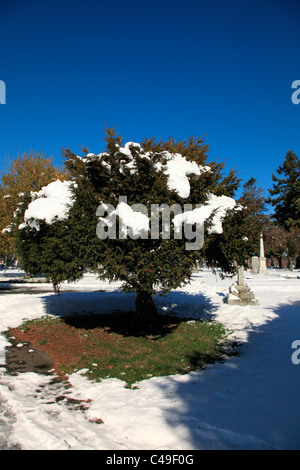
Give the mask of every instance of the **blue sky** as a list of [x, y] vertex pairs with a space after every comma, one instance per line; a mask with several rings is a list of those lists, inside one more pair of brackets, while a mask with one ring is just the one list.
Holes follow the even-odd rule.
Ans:
[[103, 126], [116, 127], [124, 139], [138, 142], [144, 137], [166, 138], [170, 135], [181, 139], [191, 136], [205, 136], [205, 140], [210, 146], [210, 159], [225, 160], [227, 169], [235, 167], [245, 182], [253, 175], [262, 187], [269, 188], [272, 184], [271, 176], [290, 149], [300, 156], [300, 106], [292, 103], [292, 82], [300, 79], [299, 51], [300, 39], [300, 2], [296, 0], [257, 0], [115, 1], [90, 0], [80, 1], [0, 0], [0, 79], [6, 83], [6, 105], [0, 105], [0, 171], [7, 157], [33, 149], [53, 156], [55, 164], [62, 164], [61, 148], [67, 147], [78, 154], [84, 145], [97, 154], [104, 149]]

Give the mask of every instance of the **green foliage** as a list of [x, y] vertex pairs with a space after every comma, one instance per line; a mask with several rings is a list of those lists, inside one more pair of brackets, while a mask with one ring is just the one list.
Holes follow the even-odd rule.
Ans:
[[267, 202], [274, 207], [274, 213], [272, 216], [272, 220], [268, 226], [266, 244], [267, 255], [278, 258], [280, 264], [283, 255], [289, 258], [290, 270], [293, 266], [293, 260], [297, 259], [296, 266], [300, 267], [300, 237], [299, 233], [300, 227], [300, 159], [290, 150], [286, 155], [284, 162], [276, 171], [278, 176], [274, 175], [272, 177], [274, 183], [273, 188], [268, 190], [270, 195]]
[[277, 175], [273, 174], [272, 176], [273, 182], [273, 188], [268, 190], [270, 195], [267, 201], [270, 204], [274, 207], [274, 212], [273, 217], [277, 224], [285, 228], [296, 227], [294, 226], [300, 227], [300, 159], [290, 150], [286, 155], [285, 159], [282, 165], [280, 165], [276, 171]]
[[70, 226], [62, 221], [58, 221], [54, 224], [48, 225], [44, 222], [40, 222], [40, 230], [30, 230], [28, 227], [19, 231], [16, 237], [16, 251], [22, 266], [26, 273], [30, 275], [44, 274], [55, 286], [66, 280], [70, 282], [74, 281], [82, 277], [84, 270], [84, 262], [79, 261], [79, 254], [80, 246], [74, 237], [74, 228], [70, 231]]
[[[164, 151], [177, 152], [201, 165], [207, 164], [207, 147], [201, 139], [191, 138], [185, 141], [176, 141], [170, 137], [166, 142], [157, 142], [153, 139], [144, 139], [141, 144], [145, 152], [151, 152], [151, 159], [142, 157], [135, 147], [130, 148], [135, 159], [137, 172], [131, 172], [127, 165], [131, 160], [118, 150], [122, 142], [119, 136], [112, 130], [106, 130], [106, 151], [101, 158], [88, 158], [86, 164], [69, 150], [65, 150], [66, 165], [78, 184], [74, 190], [76, 203], [75, 207], [81, 215], [81, 225], [83, 215], [86, 222], [85, 227], [91, 229], [89, 240], [88, 254], [86, 260], [90, 259], [89, 267], [101, 266], [98, 274], [105, 279], [123, 281], [124, 289], [128, 291], [143, 291], [152, 295], [158, 287], [164, 294], [188, 281], [195, 263], [203, 257], [203, 252], [185, 250], [185, 240], [175, 240], [172, 230], [170, 240], [152, 240], [110, 239], [100, 240], [95, 237], [95, 212], [100, 201], [117, 207], [120, 195], [126, 195], [129, 206], [139, 203], [147, 207], [150, 215], [151, 204], [180, 204], [183, 209], [183, 204], [202, 204], [206, 202], [208, 193], [219, 195], [233, 196], [239, 183], [235, 170], [223, 177], [224, 164], [213, 162], [208, 164], [213, 170], [209, 172], [203, 172], [200, 177], [189, 176], [191, 189], [189, 197], [183, 200], [175, 191], [170, 191], [167, 185], [167, 178], [165, 174], [156, 170], [156, 165], [165, 163]], [[232, 260], [221, 258], [215, 261], [224, 271], [232, 271], [233, 267]], [[87, 200], [94, 205], [93, 209], [86, 204]], [[85, 150], [86, 156], [89, 150]]]
[[238, 202], [240, 205], [240, 210], [229, 211], [223, 223], [223, 233], [219, 235], [214, 235], [207, 237], [204, 248], [205, 254], [205, 258], [210, 266], [218, 268], [224, 272], [230, 273], [233, 261], [236, 266], [242, 266], [249, 257], [257, 253], [259, 249], [259, 236], [266, 221], [266, 217], [264, 213], [265, 207], [265, 202], [262, 188], [257, 188], [256, 179], [252, 178], [243, 185], [243, 193]]
[[[200, 139], [192, 137], [184, 141], [176, 141], [170, 137], [166, 142], [157, 142], [153, 139], [144, 139], [141, 145], [147, 154], [147, 158], [134, 145], [130, 148], [136, 167], [132, 167], [132, 160], [119, 149], [122, 144], [122, 140], [113, 129], [105, 129], [106, 148], [101, 157], [90, 155], [88, 149], [84, 149], [84, 158], [79, 157], [68, 149], [64, 149], [65, 165], [73, 181], [73, 203], [66, 220], [56, 222], [49, 226], [42, 222], [39, 231], [27, 227], [19, 231], [18, 250], [24, 269], [33, 274], [43, 272], [55, 285], [65, 280], [73, 281], [81, 277], [85, 268], [97, 271], [100, 277], [111, 281], [122, 280], [124, 291], [141, 292], [150, 296], [159, 291], [163, 294], [189, 281], [191, 274], [196, 263], [206, 258], [210, 265], [226, 273], [233, 273], [237, 263], [242, 264], [246, 256], [252, 255], [254, 234], [260, 225], [260, 208], [258, 203], [253, 199], [257, 198], [255, 181], [251, 181], [245, 189], [242, 202], [247, 202], [247, 208], [229, 212], [223, 223], [224, 232], [219, 235], [209, 235], [207, 231], [210, 221], [206, 225], [205, 247], [199, 251], [186, 250], [185, 239], [175, 239], [172, 223], [169, 240], [162, 239], [161, 232], [159, 239], [116, 239], [100, 239], [95, 235], [98, 219], [96, 214], [97, 208], [101, 202], [117, 207], [120, 196], [126, 196], [129, 207], [137, 203], [145, 205], [150, 215], [152, 204], [166, 205], [180, 204], [184, 213], [184, 204], [191, 204], [193, 208], [198, 204], [206, 204], [209, 194], [234, 196], [240, 182], [234, 169], [224, 176], [224, 163], [207, 162], [208, 146]], [[189, 175], [190, 189], [189, 197], [183, 199], [175, 190], [169, 190], [167, 176], [163, 171], [157, 171], [157, 166], [167, 163], [164, 151], [178, 153], [199, 164], [209, 166], [212, 171], [203, 171], [200, 176]]]
[[15, 232], [9, 232], [2, 233], [2, 230], [16, 223], [15, 216], [17, 210], [20, 216], [22, 210], [22, 204], [30, 202], [30, 193], [39, 191], [44, 186], [48, 185], [49, 183], [58, 179], [67, 179], [69, 175], [64, 171], [53, 166], [53, 159], [40, 152], [30, 151], [7, 160], [5, 170], [0, 172], [0, 254], [13, 256], [15, 252]]

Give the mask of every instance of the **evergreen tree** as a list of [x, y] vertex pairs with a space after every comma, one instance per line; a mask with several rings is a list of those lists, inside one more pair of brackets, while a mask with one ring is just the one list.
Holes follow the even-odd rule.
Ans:
[[[273, 182], [273, 188], [268, 190], [270, 195], [267, 202], [274, 207], [273, 219], [277, 228], [277, 234], [274, 238], [278, 245], [279, 250], [283, 244], [289, 260], [290, 268], [293, 264], [293, 259], [296, 258], [296, 266], [300, 268], [299, 239], [298, 230], [300, 227], [300, 159], [290, 150], [286, 155], [284, 162], [276, 171], [277, 175], [272, 175]], [[274, 228], [272, 233], [276, 232]], [[279, 232], [282, 236], [278, 236]]]
[[273, 188], [268, 190], [270, 195], [267, 201], [270, 204], [274, 207], [274, 212], [273, 216], [278, 225], [287, 228], [295, 226], [300, 227], [300, 159], [290, 150], [286, 155], [285, 159], [282, 165], [280, 165], [276, 171], [277, 175], [272, 174]]
[[252, 255], [258, 255], [260, 250], [260, 235], [264, 229], [268, 219], [265, 212], [265, 200], [263, 188], [257, 186], [257, 182], [255, 178], [251, 177], [243, 186], [243, 193], [238, 202], [244, 207], [244, 220], [245, 226], [244, 228], [247, 232], [246, 239], [247, 237], [247, 250], [248, 252], [252, 251]]
[[[224, 163], [211, 162], [206, 167], [208, 146], [200, 139], [193, 138], [183, 141], [176, 141], [170, 137], [166, 142], [157, 142], [153, 139], [144, 139], [141, 145], [129, 143], [122, 147], [122, 140], [112, 129], [106, 129], [106, 150], [98, 155], [91, 154], [88, 149], [84, 149], [84, 157], [79, 157], [68, 149], [64, 149], [65, 163], [72, 178], [73, 201], [66, 219], [54, 221], [50, 226], [42, 222], [38, 231], [27, 226], [19, 231], [19, 249], [23, 262], [33, 272], [44, 271], [54, 284], [66, 280], [72, 281], [82, 276], [84, 267], [98, 272], [99, 278], [122, 281], [124, 291], [137, 293], [136, 302], [136, 328], [138, 332], [143, 332], [157, 321], [157, 313], [152, 297], [158, 290], [162, 295], [189, 281], [195, 264], [207, 257], [211, 265], [227, 273], [233, 273], [235, 269], [235, 259], [244, 257], [247, 252], [247, 244], [239, 238], [248, 233], [247, 227], [248, 212], [240, 207], [236, 212], [233, 207], [227, 218], [224, 210], [223, 233], [212, 230], [218, 208], [206, 217], [204, 249], [186, 250], [186, 238], [175, 236], [174, 217], [172, 213], [169, 236], [165, 237], [161, 218], [157, 238], [148, 231], [146, 237], [122, 236], [122, 218], [119, 211], [115, 219], [115, 227], [111, 218], [109, 207], [120, 208], [120, 196], [126, 196], [126, 208], [139, 204], [146, 208], [149, 217], [153, 204], [181, 207], [184, 214], [184, 205], [188, 203], [191, 210], [198, 204], [205, 207], [210, 204], [210, 196], [232, 198], [240, 183], [234, 170], [223, 176]], [[173, 160], [185, 158], [184, 164], [188, 166], [188, 191], [183, 193], [177, 189], [167, 170], [171, 154], [173, 166], [179, 163]], [[201, 165], [200, 174], [193, 174], [188, 164], [194, 169]], [[102, 237], [95, 235], [100, 223]], [[111, 231], [115, 230], [116, 237], [110, 237]]]
[[[254, 178], [252, 178], [243, 185], [243, 193], [238, 202], [240, 210], [229, 211], [226, 218], [223, 223], [223, 234], [211, 236], [206, 238], [205, 249], [205, 258], [211, 266], [219, 267], [222, 271], [229, 272], [233, 262], [235, 266], [244, 266], [248, 258], [256, 254], [259, 249], [260, 234], [266, 221], [265, 210], [265, 201], [263, 195], [263, 189], [258, 187]], [[226, 270], [223, 266], [227, 266]]]

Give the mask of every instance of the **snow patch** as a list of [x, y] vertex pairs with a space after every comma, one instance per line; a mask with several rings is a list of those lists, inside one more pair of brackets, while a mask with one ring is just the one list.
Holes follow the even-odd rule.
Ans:
[[57, 180], [44, 187], [38, 192], [34, 194], [35, 199], [29, 204], [24, 216], [24, 222], [19, 227], [20, 230], [27, 225], [38, 230], [39, 230], [39, 221], [44, 220], [47, 224], [51, 224], [57, 220], [62, 220], [67, 217], [72, 201], [71, 181], [63, 181]]
[[175, 230], [179, 230], [183, 222], [184, 223], [192, 224], [196, 224], [202, 225], [213, 213], [212, 221], [212, 225], [207, 232], [210, 234], [221, 234], [223, 231], [222, 222], [228, 210], [235, 208], [236, 204], [235, 200], [229, 197], [225, 196], [217, 196], [213, 194], [210, 194], [207, 203], [199, 208], [180, 214], [176, 215], [173, 221]]
[[123, 235], [127, 235], [127, 227], [133, 232], [133, 235], [139, 235], [141, 231], [149, 231], [149, 220], [147, 216], [140, 212], [133, 210], [127, 203], [122, 202], [117, 205], [116, 210], [111, 213], [112, 216], [117, 215], [123, 223]]
[[[51, 376], [28, 373], [10, 376], [4, 367], [0, 367], [0, 446], [19, 443], [23, 450], [138, 450], [176, 450], [299, 449], [300, 435], [300, 410], [299, 406], [300, 366], [292, 363], [292, 342], [299, 339], [300, 323], [300, 280], [283, 278], [284, 271], [270, 269], [267, 275], [247, 276], [249, 284], [260, 300], [259, 307], [225, 306], [222, 301], [232, 283], [232, 279], [220, 279], [209, 270], [203, 268], [194, 275], [189, 285], [172, 291], [168, 296], [154, 298], [159, 312], [170, 309], [189, 319], [209, 318], [224, 324], [231, 332], [231, 338], [242, 344], [238, 350], [240, 355], [209, 366], [203, 371], [186, 374], [151, 378], [138, 384], [138, 389], [127, 389], [121, 380], [110, 378], [99, 383], [90, 381], [79, 372], [68, 377], [72, 387], [66, 391], [60, 383], [53, 383]], [[95, 275], [88, 273], [73, 287], [74, 292], [62, 293], [59, 298], [51, 294], [1, 295], [0, 312], [0, 332], [4, 333], [9, 327], [19, 326], [23, 319], [34, 319], [50, 313], [55, 317], [63, 312], [65, 316], [83, 312], [106, 313], [119, 309], [125, 312], [134, 308], [135, 295], [120, 293], [120, 283], [100, 282]], [[84, 411], [68, 406], [68, 398], [86, 401], [88, 410]], [[5, 355], [6, 337], [0, 334], [0, 365]], [[95, 424], [101, 418], [104, 424]], [[8, 279], [2, 274], [1, 280]]]

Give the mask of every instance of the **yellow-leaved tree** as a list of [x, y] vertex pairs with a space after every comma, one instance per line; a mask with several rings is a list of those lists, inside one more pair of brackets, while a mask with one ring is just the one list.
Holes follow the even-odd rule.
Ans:
[[44, 186], [58, 179], [63, 180], [69, 179], [67, 172], [60, 168], [54, 166], [52, 157], [47, 157], [43, 152], [37, 152], [33, 150], [8, 159], [5, 165], [5, 169], [0, 172], [0, 262], [7, 264], [8, 260], [14, 257], [14, 239], [9, 227], [13, 221], [15, 212], [25, 196], [38, 191]]

